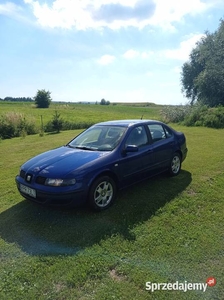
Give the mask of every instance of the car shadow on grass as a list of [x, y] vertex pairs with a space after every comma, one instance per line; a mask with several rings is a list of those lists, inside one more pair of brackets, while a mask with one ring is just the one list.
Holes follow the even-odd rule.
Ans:
[[159, 211], [167, 203], [171, 201], [179, 194], [185, 190], [192, 180], [189, 172], [182, 170], [179, 176], [170, 178], [165, 175], [160, 175], [152, 179], [147, 180], [119, 192], [116, 201], [112, 207], [105, 211], [98, 213], [92, 212], [85, 208], [69, 209], [56, 209], [40, 206], [25, 200], [13, 206], [0, 214], [0, 233], [2, 238], [8, 243], [15, 243], [23, 251], [29, 255], [74, 255], [83, 249], [101, 241], [101, 240], [114, 234], [120, 234], [126, 239], [136, 239], [131, 230], [135, 226], [149, 219]]

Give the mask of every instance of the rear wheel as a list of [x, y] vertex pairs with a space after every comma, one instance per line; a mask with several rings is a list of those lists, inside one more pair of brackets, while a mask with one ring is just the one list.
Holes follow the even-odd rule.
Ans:
[[180, 173], [181, 167], [181, 157], [179, 153], [175, 153], [173, 156], [170, 164], [169, 173], [172, 176], [176, 176]]
[[90, 189], [88, 200], [89, 206], [95, 210], [98, 211], [104, 210], [111, 206], [115, 199], [116, 193], [116, 185], [114, 181], [111, 177], [107, 176], [102, 176], [95, 180], [92, 185]]

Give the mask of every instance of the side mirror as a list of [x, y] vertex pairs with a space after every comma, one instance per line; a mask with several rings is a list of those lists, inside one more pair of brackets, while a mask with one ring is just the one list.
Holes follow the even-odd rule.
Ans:
[[138, 146], [134, 145], [127, 145], [124, 150], [125, 153], [130, 152], [138, 152]]

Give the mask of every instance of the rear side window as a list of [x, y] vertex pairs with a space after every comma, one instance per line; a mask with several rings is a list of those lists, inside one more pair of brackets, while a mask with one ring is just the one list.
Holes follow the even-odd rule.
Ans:
[[167, 138], [174, 136], [173, 135], [172, 131], [167, 127], [164, 127], [164, 128], [166, 135]]
[[162, 125], [158, 124], [151, 124], [153, 125], [148, 125], [149, 130], [151, 134], [152, 140], [154, 142], [156, 142], [163, 139], [166, 139], [166, 133]]

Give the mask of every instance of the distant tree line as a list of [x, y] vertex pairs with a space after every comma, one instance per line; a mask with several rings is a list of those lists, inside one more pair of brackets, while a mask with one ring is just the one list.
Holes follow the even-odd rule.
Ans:
[[101, 99], [100, 104], [101, 105], [110, 105], [110, 101], [106, 101], [103, 97], [103, 99]]
[[34, 100], [30, 97], [5, 97], [4, 99], [0, 98], [0, 101], [9, 101], [16, 102], [14, 101], [21, 102], [33, 102]]
[[43, 89], [42, 90], [38, 90], [36, 94], [33, 98], [29, 97], [6, 97], [3, 99], [0, 98], [0, 101], [4, 101], [19, 102], [33, 102], [35, 103], [37, 108], [48, 108], [52, 100], [51, 96], [51, 92], [47, 91]]

